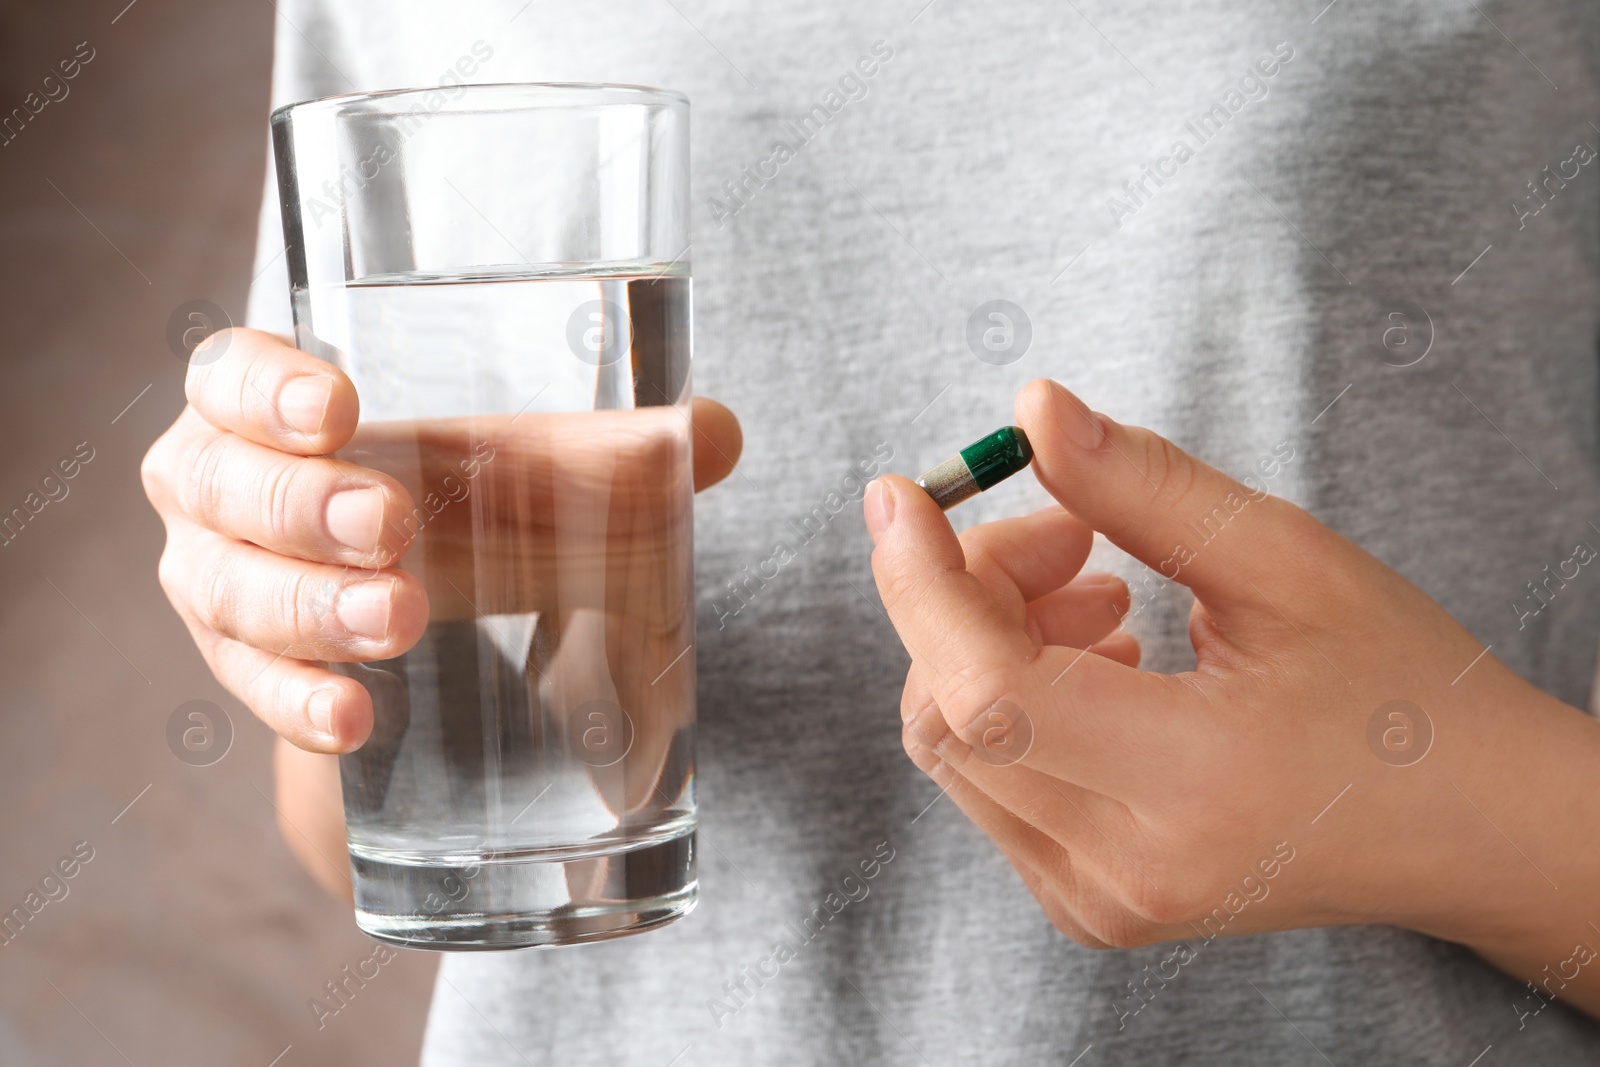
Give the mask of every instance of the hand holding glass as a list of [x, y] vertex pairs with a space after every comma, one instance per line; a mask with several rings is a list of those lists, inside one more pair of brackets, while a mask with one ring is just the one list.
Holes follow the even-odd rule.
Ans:
[[499, 948], [584, 942], [647, 929], [686, 914], [695, 901], [694, 710], [690, 312], [687, 266], [687, 102], [675, 94], [632, 87], [512, 85], [347, 96], [282, 108], [273, 119], [298, 346], [340, 366], [353, 380], [362, 405], [360, 428], [340, 457], [394, 476], [417, 502], [412, 514], [386, 517], [413, 537], [402, 565], [428, 592], [429, 628], [406, 654], [375, 663], [336, 665], [371, 692], [376, 720], [370, 740], [340, 762], [358, 922], [371, 935], [420, 948]]

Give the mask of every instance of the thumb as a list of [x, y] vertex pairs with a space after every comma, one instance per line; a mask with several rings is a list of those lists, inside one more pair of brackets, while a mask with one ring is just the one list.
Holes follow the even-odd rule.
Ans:
[[734, 468], [742, 450], [742, 429], [736, 416], [726, 406], [704, 397], [696, 396], [692, 400], [693, 464], [695, 491], [700, 491], [723, 480]]
[[1259, 489], [1252, 489], [1190, 455], [1151, 430], [1121, 425], [1089, 408], [1080, 399], [1055, 382], [1042, 379], [1028, 384], [1017, 397], [1014, 410], [1035, 451], [1034, 470], [1039, 481], [1066, 509], [1162, 576], [1186, 585], [1211, 606], [1224, 609], [1229, 603], [1260, 605], [1264, 593], [1291, 564], [1284, 546], [1302, 542], [1291, 535], [1313, 520], [1301, 510]]

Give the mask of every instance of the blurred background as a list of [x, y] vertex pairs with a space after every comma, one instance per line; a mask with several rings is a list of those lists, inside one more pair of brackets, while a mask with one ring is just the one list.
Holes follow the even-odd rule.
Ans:
[[[325, 896], [291, 858], [274, 825], [269, 732], [213, 681], [155, 580], [164, 531], [141, 492], [137, 468], [147, 447], [182, 408], [184, 363], [168, 344], [168, 322], [180, 306], [203, 299], [242, 321], [265, 164], [273, 4], [210, 4], [192, 0], [52, 0], [0, 9], [0, 116], [14, 115], [0, 135], [0, 314], [8, 330], [0, 388], [0, 517], [25, 513], [0, 531], [0, 921], [0, 1033], [0, 1066], [241, 1064], [250, 1067], [416, 1062], [435, 961], [403, 952], [321, 1026], [308, 1001], [373, 951], [345, 907]], [[174, 716], [181, 730], [201, 730], [200, 753], [168, 740]], [[90, 55], [72, 80], [61, 82], [58, 62]]]

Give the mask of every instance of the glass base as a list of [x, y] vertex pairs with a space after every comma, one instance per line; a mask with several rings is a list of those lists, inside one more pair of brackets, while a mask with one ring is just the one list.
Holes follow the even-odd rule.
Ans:
[[553, 947], [612, 939], [662, 926], [691, 912], [698, 898], [693, 829], [673, 837], [652, 841], [621, 851], [572, 855], [540, 851], [448, 857], [424, 857], [351, 847], [350, 856], [358, 926], [375, 939], [414, 949], [456, 951]]

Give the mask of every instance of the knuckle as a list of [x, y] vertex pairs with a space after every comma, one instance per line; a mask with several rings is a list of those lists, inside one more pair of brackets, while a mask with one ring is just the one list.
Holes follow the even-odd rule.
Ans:
[[1140, 451], [1139, 464], [1147, 480], [1150, 494], [1149, 505], [1171, 505], [1185, 498], [1196, 484], [1197, 470], [1193, 460], [1181, 449], [1163, 436], [1141, 428], [1132, 433]]
[[172, 458], [171, 429], [154, 441], [141, 460], [140, 469], [141, 484], [147, 497], [151, 503], [159, 508], [161, 502], [166, 498], [169, 481], [169, 469]]
[[159, 584], [169, 601], [176, 605], [182, 600], [183, 586], [183, 577], [177, 555], [169, 539], [158, 561], [157, 574]]
[[900, 707], [902, 723], [911, 723], [925, 710], [936, 705], [933, 695], [924, 682], [921, 672], [914, 666], [908, 670], [901, 694]]
[[1127, 913], [1108, 911], [1086, 921], [1086, 930], [1107, 948], [1118, 949], [1129, 949], [1138, 948], [1152, 943], [1157, 939], [1149, 924]]
[[197, 407], [202, 407], [206, 398], [207, 387], [212, 378], [212, 368], [209, 360], [196, 360], [190, 358], [185, 376], [184, 388], [187, 400]]
[[270, 706], [261, 698], [271, 680], [278, 672], [281, 665], [269, 663], [265, 668], [260, 664], [258, 651], [239, 642], [220, 636], [213, 636], [209, 647], [203, 649], [214, 674], [227, 690], [265, 721], [270, 722]]
[[1062, 850], [1039, 871], [1040, 886], [1034, 892], [1053, 928], [1076, 943], [1092, 948], [1112, 947], [1103, 917], [1103, 910], [1093, 901], [1084, 900], [1080, 878], [1071, 854]]
[[1280, 498], [1270, 498], [1263, 502], [1263, 509], [1270, 508], [1270, 517], [1274, 524], [1274, 535], [1285, 562], [1293, 569], [1315, 572], [1318, 568], [1336, 567], [1348, 561], [1348, 552], [1334, 550], [1336, 544], [1343, 549], [1344, 541], [1308, 512], [1294, 504]]
[[1085, 925], [1081, 916], [1075, 913], [1065, 894], [1052, 884], [1051, 880], [1032, 871], [1021, 871], [1024, 881], [1050, 925], [1060, 934], [1082, 947], [1097, 950], [1102, 950], [1110, 947], [1093, 934]]
[[228, 483], [225, 472], [229, 438], [225, 435], [213, 434], [200, 439], [190, 446], [179, 459], [178, 504], [184, 513], [206, 528], [216, 529], [224, 513]]
[[1060, 907], [1076, 926], [1076, 930], [1065, 929], [1051, 917], [1058, 929], [1079, 943], [1092, 948], [1133, 948], [1152, 943], [1156, 938], [1154, 925], [1138, 916], [1104, 890], [1097, 879], [1083, 877], [1070, 853], [1063, 851], [1043, 878], [1053, 886]]
[[284, 573], [277, 581], [270, 601], [274, 615], [294, 641], [308, 641], [320, 634], [331, 600], [322, 593], [316, 576], [302, 569], [294, 568]]
[[1135, 880], [1123, 905], [1131, 921], [1145, 928], [1182, 924], [1193, 918], [1198, 913], [1198, 906], [1188, 888], [1172, 886], [1156, 886], [1141, 878]]
[[1347, 594], [1364, 586], [1369, 556], [1301, 508], [1281, 498], [1271, 497], [1250, 506], [1259, 510], [1253, 518], [1264, 544], [1256, 562], [1260, 582], [1266, 590], [1294, 589], [1293, 599], [1277, 601], [1285, 612], [1303, 626], [1308, 624], [1338, 628], [1372, 622], [1375, 616], [1370, 602]]
[[930, 740], [928, 728], [917, 720], [911, 720], [903, 726], [901, 738], [903, 750], [912, 763], [925, 774], [931, 775], [941, 760], [935, 749], [938, 741]]
[[236, 561], [231, 552], [221, 548], [201, 550], [194, 563], [194, 588], [201, 593], [193, 607], [197, 616], [204, 625], [213, 630], [231, 634], [238, 614], [239, 602], [239, 581]]
[[205, 337], [196, 348], [196, 352], [209, 352], [208, 358], [196, 359], [191, 357], [185, 377], [185, 393], [191, 404], [202, 410], [219, 410], [225, 406], [229, 384], [235, 379], [236, 360], [219, 358], [229, 352], [245, 331], [227, 327], [213, 332]]
[[301, 510], [300, 503], [306, 494], [308, 470], [307, 463], [290, 460], [272, 463], [260, 482], [259, 507], [264, 512], [262, 519], [264, 527], [279, 544], [287, 543], [295, 534], [296, 520]]
[[1077, 918], [1084, 931], [1102, 948], [1127, 949], [1140, 947], [1156, 940], [1152, 926], [1119, 905], [1104, 899], [1080, 902]]
[[1055, 905], [1053, 910], [1047, 907], [1046, 914], [1055, 930], [1079, 946], [1090, 950], [1103, 952], [1116, 947], [1100, 939], [1079, 922], [1070, 913], [1060, 910], [1060, 905]]
[[952, 728], [958, 732], [976, 721], [982, 713], [1006, 697], [1012, 686], [1012, 670], [1008, 667], [988, 662], [965, 664], [947, 678], [939, 704]]
[[901, 735], [902, 749], [906, 756], [919, 766], [928, 750], [920, 735], [911, 722], [907, 722], [903, 726]]
[[234, 402], [241, 413], [257, 413], [256, 417], [267, 421], [274, 420], [277, 391], [286, 374], [283, 361], [272, 356], [252, 351], [242, 366], [237, 370]]
[[238, 688], [231, 677], [225, 670], [221, 651], [228, 643], [228, 639], [214, 631], [191, 624], [188, 628], [194, 642], [202, 657], [213, 674], [226, 688], [238, 695]]
[[297, 682], [290, 670], [268, 669], [253, 686], [248, 702], [257, 715], [267, 722], [274, 722], [283, 719], [290, 710], [295, 708], [299, 695]]
[[1050, 924], [1057, 932], [1075, 942], [1086, 947], [1094, 947], [1099, 943], [1083, 927], [1054, 893], [1044, 891], [1035, 893], [1035, 897]]

